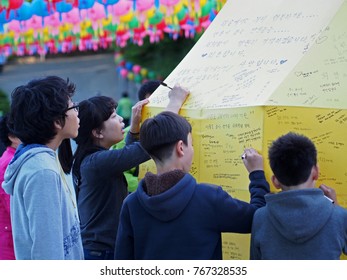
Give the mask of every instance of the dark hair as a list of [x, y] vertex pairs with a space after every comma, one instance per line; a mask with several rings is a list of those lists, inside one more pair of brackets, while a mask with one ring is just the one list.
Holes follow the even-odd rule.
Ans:
[[57, 133], [55, 127], [55, 121], [59, 121], [63, 127], [65, 124], [65, 112], [68, 107], [69, 99], [74, 95], [75, 89], [75, 85], [69, 82], [69, 79], [65, 80], [56, 76], [49, 76], [44, 78], [32, 80], [25, 85], [19, 86], [15, 88], [11, 95], [11, 109], [9, 115], [8, 124], [10, 131], [20, 139], [23, 144], [41, 144], [45, 145], [53, 139]]
[[143, 123], [140, 130], [140, 142], [142, 146], [147, 152], [154, 160], [156, 159], [161, 161], [167, 159], [171, 154], [175, 144], [181, 139], [187, 146], [188, 134], [192, 132], [192, 128], [189, 122], [184, 118], [177, 114], [168, 111], [164, 111], [152, 118], [146, 119]]
[[92, 131], [95, 129], [102, 129], [103, 124], [113, 113], [117, 106], [117, 102], [113, 98], [105, 96], [95, 96], [79, 103], [79, 113], [80, 125], [78, 135], [75, 139], [77, 147], [74, 157], [73, 171], [74, 181], [80, 180], [80, 166], [85, 156], [86, 156], [99, 150], [100, 148], [94, 145]]
[[122, 97], [125, 98], [129, 97], [129, 95], [127, 91], [125, 91], [122, 93]]
[[295, 186], [305, 182], [309, 177], [313, 166], [317, 165], [317, 152], [314, 144], [310, 139], [305, 136], [290, 132], [280, 137], [272, 143], [269, 149], [269, 159], [271, 168], [275, 176], [280, 182], [286, 186]]
[[8, 116], [6, 115], [4, 115], [0, 120], [0, 140], [5, 146], [6, 147], [10, 146], [12, 143], [8, 136], [9, 136], [9, 129], [7, 125]]
[[145, 99], [147, 94], [151, 94], [160, 86], [161, 82], [158, 80], [149, 80], [142, 84], [138, 92], [138, 97], [139, 101], [143, 100]]

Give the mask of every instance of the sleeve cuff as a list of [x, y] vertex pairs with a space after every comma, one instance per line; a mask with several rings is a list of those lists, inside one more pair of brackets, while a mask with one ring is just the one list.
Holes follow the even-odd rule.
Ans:
[[249, 178], [250, 180], [265, 179], [265, 174], [263, 170], [256, 170], [254, 171], [249, 174]]

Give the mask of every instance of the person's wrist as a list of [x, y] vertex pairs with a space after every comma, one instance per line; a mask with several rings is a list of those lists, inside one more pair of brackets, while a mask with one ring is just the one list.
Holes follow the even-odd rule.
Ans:
[[178, 113], [180, 111], [181, 107], [179, 104], [169, 104], [166, 109], [168, 111], [175, 112], [173, 113]]

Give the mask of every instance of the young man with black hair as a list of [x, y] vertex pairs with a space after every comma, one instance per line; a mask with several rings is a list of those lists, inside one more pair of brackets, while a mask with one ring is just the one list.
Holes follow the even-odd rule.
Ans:
[[311, 260], [318, 259], [339, 259], [342, 252], [347, 254], [347, 210], [336, 205], [336, 195], [334, 190], [324, 185], [317, 189], [315, 184], [319, 174], [317, 163], [317, 152], [315, 146], [311, 140], [305, 136], [290, 132], [274, 141], [269, 149], [269, 160], [273, 175], [271, 179], [274, 186], [282, 192], [265, 196], [266, 206], [256, 211], [253, 222], [250, 253], [251, 259], [290, 259], [294, 260], [305, 259]]
[[11, 107], [8, 122], [10, 132], [22, 141], [6, 170], [5, 179], [2, 186], [6, 193], [11, 195], [11, 218], [15, 253], [16, 259], [32, 259], [49, 260], [84, 259], [80, 229], [80, 223], [76, 203], [74, 190], [67, 181], [64, 173], [69, 171], [62, 159], [69, 159], [72, 155], [70, 146], [70, 156], [66, 153], [59, 162], [56, 152], [62, 143], [70, 145], [70, 138], [75, 138], [78, 134], [79, 123], [78, 112], [78, 104], [74, 104], [71, 99], [75, 91], [75, 84], [56, 76], [49, 76], [43, 78], [31, 80], [27, 84], [17, 87], [11, 94]]
[[189, 172], [192, 164], [194, 152], [192, 144], [192, 127], [186, 119], [174, 113], [168, 112], [162, 112], [152, 118], [145, 120], [140, 129], [140, 143], [155, 162], [158, 174], [148, 172], [140, 182], [137, 191], [129, 195], [125, 200], [122, 207], [120, 221], [116, 243], [115, 259], [222, 259], [222, 247], [221, 232], [250, 233], [253, 215], [256, 209], [265, 205], [264, 195], [269, 192], [269, 186], [265, 179], [263, 169], [263, 158], [253, 149], [246, 149], [243, 161], [250, 174], [250, 184], [249, 188], [251, 195], [250, 203], [234, 199], [220, 187], [203, 183], [199, 184]]

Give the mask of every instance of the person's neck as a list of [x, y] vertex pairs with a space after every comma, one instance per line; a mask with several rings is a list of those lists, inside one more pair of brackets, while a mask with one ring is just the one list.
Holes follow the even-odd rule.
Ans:
[[286, 186], [282, 185], [281, 187], [282, 191], [297, 190], [299, 190], [313, 188], [315, 187], [315, 181], [307, 181], [303, 183], [298, 185], [290, 186]]
[[183, 172], [183, 168], [180, 165], [172, 163], [160, 164], [156, 163], [157, 175], [159, 175], [175, 170], [182, 170]]
[[94, 139], [93, 144], [98, 147], [103, 148], [107, 150], [111, 148], [112, 146], [113, 145], [118, 143], [112, 143], [114, 144], [107, 143], [102, 140], [98, 139]]
[[59, 139], [55, 138], [53, 139], [48, 143], [45, 145], [49, 148], [50, 148], [55, 151], [58, 149], [62, 142], [62, 139]]

